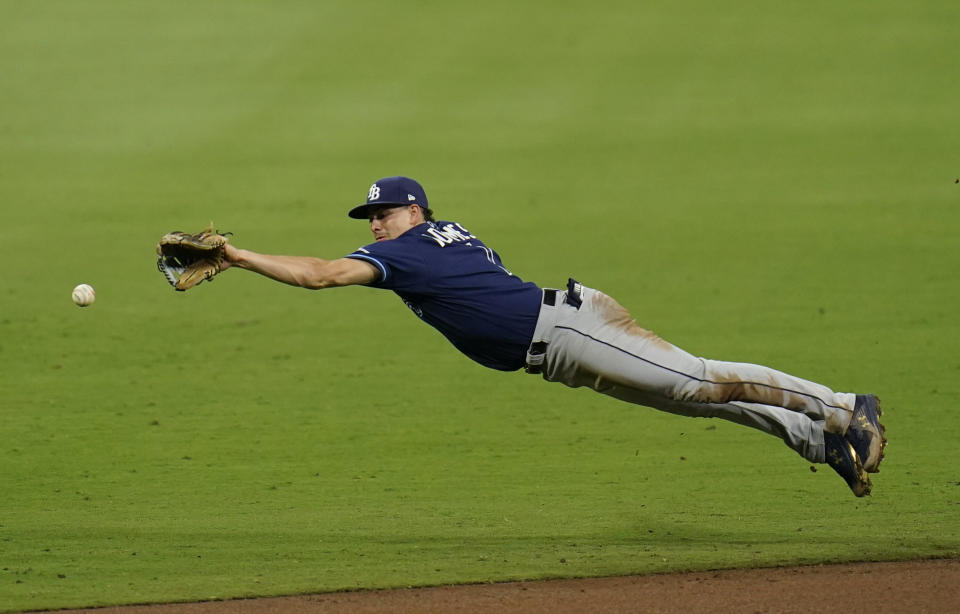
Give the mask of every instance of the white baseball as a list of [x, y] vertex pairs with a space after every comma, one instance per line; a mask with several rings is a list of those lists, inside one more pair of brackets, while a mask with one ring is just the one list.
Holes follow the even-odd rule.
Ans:
[[80, 284], [73, 289], [72, 298], [75, 304], [81, 307], [89, 306], [91, 304], [95, 301], [96, 295], [93, 287], [87, 284]]

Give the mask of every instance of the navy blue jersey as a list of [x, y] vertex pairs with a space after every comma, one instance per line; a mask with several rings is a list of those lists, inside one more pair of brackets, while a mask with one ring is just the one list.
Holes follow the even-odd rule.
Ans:
[[461, 352], [484, 366], [507, 371], [519, 369], [524, 365], [526, 352], [531, 341], [542, 301], [542, 293], [537, 285], [522, 280], [505, 269], [498, 255], [475, 236], [457, 223], [442, 221], [422, 223], [394, 239], [377, 242], [359, 249], [347, 256], [374, 264], [380, 275], [370, 286], [393, 290], [416, 315], [439, 331]]

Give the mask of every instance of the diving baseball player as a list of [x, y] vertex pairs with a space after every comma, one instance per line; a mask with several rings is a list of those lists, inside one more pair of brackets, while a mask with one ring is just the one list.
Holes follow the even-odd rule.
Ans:
[[585, 386], [615, 398], [685, 416], [720, 418], [764, 431], [779, 438], [809, 462], [830, 464], [858, 498], [871, 492], [869, 473], [877, 472], [887, 443], [876, 396], [836, 392], [825, 386], [759, 365], [711, 360], [691, 355], [638, 325], [625, 308], [605, 293], [571, 280], [562, 288], [542, 288], [511, 273], [494, 250], [458, 222], [435, 220], [422, 185], [405, 176], [382, 178], [371, 185], [365, 202], [349, 210], [349, 217], [368, 220], [375, 241], [340, 259], [267, 255], [227, 245], [221, 269], [244, 268], [284, 283], [312, 289], [357, 285], [393, 290], [415, 315], [444, 335], [462, 353], [485, 367], [506, 371], [524, 370], [571, 387]]

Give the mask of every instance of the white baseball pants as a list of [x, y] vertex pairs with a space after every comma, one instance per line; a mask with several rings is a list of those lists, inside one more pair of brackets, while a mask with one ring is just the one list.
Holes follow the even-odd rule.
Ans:
[[597, 290], [576, 284], [571, 280], [569, 288], [574, 304], [566, 302], [568, 292], [546, 290], [528, 359], [528, 371], [541, 374], [548, 381], [557, 381], [572, 387], [584, 386], [625, 401], [684, 416], [720, 418], [757, 429], [778, 437], [805, 459], [818, 463], [824, 462], [824, 430], [842, 435], [846, 430], [854, 408], [855, 394], [837, 393], [825, 386], [755, 364], [716, 361], [694, 356], [638, 326], [626, 309], [609, 296]]

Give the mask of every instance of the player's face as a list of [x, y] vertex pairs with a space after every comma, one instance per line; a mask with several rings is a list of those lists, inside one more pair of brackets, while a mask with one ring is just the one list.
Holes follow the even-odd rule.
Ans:
[[419, 207], [413, 205], [409, 206], [386, 207], [373, 210], [368, 217], [371, 229], [376, 241], [380, 241], [394, 239], [419, 223]]

